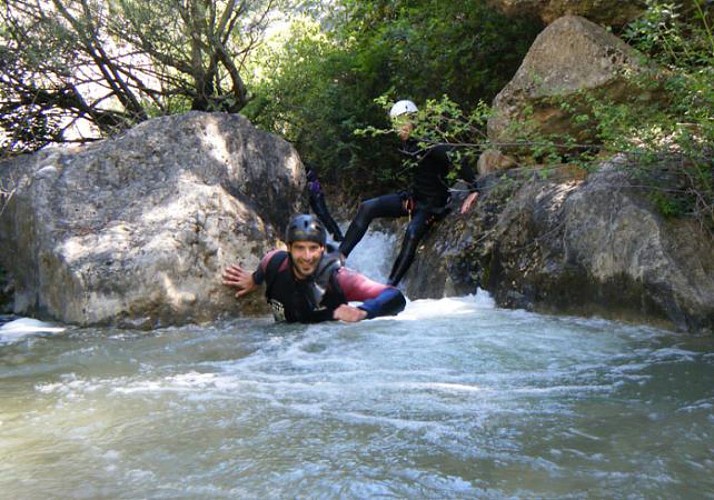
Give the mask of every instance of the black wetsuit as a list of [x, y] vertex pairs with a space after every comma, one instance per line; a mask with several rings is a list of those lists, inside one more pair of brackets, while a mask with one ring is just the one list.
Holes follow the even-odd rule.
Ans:
[[343, 240], [343, 235], [338, 225], [330, 214], [325, 201], [325, 197], [318, 178], [313, 167], [305, 164], [310, 207], [324, 225], [335, 241], [339, 242]]
[[397, 288], [377, 283], [356, 272], [342, 266], [336, 255], [324, 254], [313, 276], [302, 280], [296, 278], [293, 272], [288, 251], [274, 250], [265, 256], [252, 277], [256, 284], [266, 283], [266, 297], [271, 307], [276, 321], [311, 323], [333, 320], [334, 310], [341, 305], [353, 301], [362, 301], [358, 308], [367, 312], [368, 319], [380, 316], [395, 315], [402, 311], [406, 304], [406, 299]]
[[[454, 147], [446, 144], [421, 149], [416, 140], [407, 140], [403, 145], [401, 152], [415, 162], [411, 188], [407, 191], [384, 195], [364, 201], [360, 205], [357, 215], [351, 223], [340, 246], [340, 252], [347, 257], [365, 234], [371, 221], [376, 218], [395, 218], [410, 215], [410, 221], [406, 229], [400, 252], [390, 272], [388, 284], [397, 286], [414, 260], [419, 241], [424, 237], [431, 226], [446, 215], [450, 197], [447, 176], [454, 165], [449, 155]], [[463, 163], [459, 168], [461, 176], [469, 185], [472, 191], [476, 190], [475, 174], [467, 164]]]

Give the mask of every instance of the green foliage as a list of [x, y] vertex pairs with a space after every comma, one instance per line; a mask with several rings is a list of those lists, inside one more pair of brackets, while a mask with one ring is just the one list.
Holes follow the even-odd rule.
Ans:
[[[454, 2], [362, 0], [338, 0], [321, 26], [308, 29], [299, 23], [286, 44], [260, 59], [268, 67], [267, 76], [251, 84], [257, 98], [242, 111], [252, 120], [268, 130], [283, 134], [296, 144], [303, 158], [317, 165], [321, 175], [331, 181], [339, 180], [344, 191], [363, 194], [399, 185], [404, 173], [396, 148], [397, 138], [391, 132], [384, 106], [374, 99], [381, 96], [390, 101], [408, 97], [422, 106], [430, 107], [429, 100], [447, 94], [454, 106], [482, 109], [484, 101], [492, 99], [511, 77], [541, 26], [533, 21], [507, 19], [480, 1]], [[356, 129], [381, 133], [354, 134]], [[438, 137], [449, 142], [464, 138]], [[448, 111], [442, 101], [442, 112]]]
[[272, 13], [285, 6], [289, 0], [157, 0], [150, 2], [130, 0], [54, 0], [47, 2], [27, 2], [23, 0], [6, 0], [0, 12], [0, 116], [0, 133], [4, 153], [32, 151], [48, 143], [92, 140], [119, 132], [151, 117], [190, 110], [238, 112], [250, 97], [244, 81], [245, 63], [260, 41]]
[[383, 60], [381, 77], [387, 78], [389, 85], [382, 90], [392, 87], [401, 96], [407, 96], [419, 102], [445, 93], [461, 105], [481, 99], [490, 101], [514, 73], [533, 40], [542, 26], [530, 20], [507, 18], [481, 1], [468, 0], [463, 2], [435, 2], [428, 0], [385, 1], [343, 0], [347, 13], [344, 30], [346, 36], [358, 40], [360, 51], [376, 52]]
[[[657, 172], [665, 163], [673, 172], [669, 187], [652, 191], [652, 199], [666, 216], [693, 216], [714, 231], [714, 186], [712, 179], [714, 167], [712, 163], [714, 136], [714, 41], [712, 34], [712, 9], [705, 10], [705, 2], [694, 0], [688, 9], [679, 3], [649, 0], [647, 14], [630, 26], [627, 35], [631, 43], [666, 68], [663, 86], [669, 98], [660, 104], [648, 106], [646, 114], [641, 107], [618, 111], [619, 127], [613, 127], [612, 135], [628, 131], [628, 143], [620, 140], [615, 143], [622, 149], [639, 155], [641, 165]], [[639, 80], [638, 84], [645, 91], [651, 87], [651, 80]], [[601, 108], [600, 117], [612, 116]]]
[[570, 114], [572, 131], [584, 126], [597, 131], [597, 139], [590, 149], [562, 137], [528, 137], [533, 155], [546, 162], [557, 162], [562, 151], [577, 152], [579, 145], [586, 154], [577, 154], [570, 159], [586, 166], [595, 150], [626, 153], [632, 160], [630, 167], [662, 214], [668, 217], [693, 217], [714, 231], [714, 191], [712, 181], [712, 161], [714, 138], [714, 51], [711, 26], [711, 13], [703, 9], [703, 2], [694, 0], [690, 9], [685, 9], [682, 4], [658, 0], [648, 0], [648, 10], [624, 31], [628, 41], [648, 59], [658, 64], [658, 69], [631, 75], [628, 79], [632, 89], [627, 96], [613, 100], [600, 93], [590, 91], [577, 93], [560, 104], [562, 110]]
[[354, 137], [353, 130], [374, 119], [378, 111], [371, 103], [373, 89], [367, 83], [360, 75], [368, 61], [353, 58], [353, 54], [326, 37], [315, 22], [304, 18], [293, 24], [291, 32], [274, 47], [266, 47], [261, 55], [263, 66], [254, 72], [257, 76], [251, 83], [256, 97], [242, 112], [256, 124], [267, 130], [280, 134], [296, 145], [304, 160], [316, 164], [323, 179], [334, 180], [339, 172], [348, 171], [350, 176], [374, 182], [365, 163], [357, 162], [373, 145]]
[[647, 9], [641, 17], [630, 24], [622, 36], [641, 51], [661, 64], [674, 69], [692, 68], [710, 65], [711, 55], [714, 50], [714, 40], [712, 36], [710, 12], [706, 11], [711, 8], [711, 3], [700, 0], [692, 0], [688, 2], [677, 2], [662, 0], [647, 0]]

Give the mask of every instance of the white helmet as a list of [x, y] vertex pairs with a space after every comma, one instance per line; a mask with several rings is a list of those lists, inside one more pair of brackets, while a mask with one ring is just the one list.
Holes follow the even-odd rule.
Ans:
[[394, 118], [403, 114], [410, 113], [414, 113], [418, 111], [417, 106], [410, 100], [400, 100], [393, 105], [389, 113], [390, 119], [394, 119]]

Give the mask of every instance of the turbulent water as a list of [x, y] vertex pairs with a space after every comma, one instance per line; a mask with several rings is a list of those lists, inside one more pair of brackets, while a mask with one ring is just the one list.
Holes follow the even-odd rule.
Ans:
[[[399, 317], [349, 324], [281, 325], [264, 318], [145, 332], [71, 328], [46, 332], [0, 330], [0, 499], [78, 498], [429, 498], [714, 498], [714, 339], [687, 337], [659, 330], [593, 319], [554, 317], [497, 309], [487, 295], [481, 292], [471, 297], [413, 301]], [[381, 247], [374, 239], [364, 245], [372, 263]]]

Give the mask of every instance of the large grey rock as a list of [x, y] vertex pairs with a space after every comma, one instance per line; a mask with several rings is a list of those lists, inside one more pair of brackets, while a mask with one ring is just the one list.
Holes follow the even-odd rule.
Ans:
[[240, 115], [194, 112], [147, 121], [119, 137], [74, 149], [51, 149], [0, 164], [1, 185], [14, 192], [0, 220], [1, 264], [15, 277], [15, 313], [82, 325], [109, 324], [145, 327], [211, 320], [226, 314], [267, 311], [259, 294], [238, 303], [219, 280], [224, 266], [238, 260], [252, 268], [263, 253], [276, 244], [291, 214], [305, 209], [304, 174], [298, 155], [286, 141], [256, 129]]
[[630, 171], [614, 160], [584, 181], [576, 179], [552, 179], [533, 181], [523, 184], [498, 181], [486, 191], [474, 212], [466, 216], [452, 216], [441, 222], [427, 239], [406, 280], [407, 293], [412, 299], [475, 292], [477, 285], [489, 291], [500, 306], [522, 308], [543, 312], [595, 315], [658, 324], [685, 331], [714, 331], [714, 240], [694, 221], [665, 219], [657, 213], [630, 177]]
[[[597, 92], [598, 98], [617, 101], [634, 94], [639, 96], [641, 101], [648, 97], [628, 82], [628, 75], [650, 69], [643, 65], [640, 55], [628, 45], [606, 30], [582, 17], [574, 16], [565, 16], [554, 22], [538, 35], [513, 78], [493, 100], [493, 114], [488, 123], [488, 137], [497, 143], [511, 143], [520, 139], [521, 134], [535, 133], [547, 136], [568, 134], [578, 140], [588, 143], [595, 139], [596, 128], [591, 125], [577, 130], [572, 120], [573, 112], [564, 110], [559, 103], [581, 92]], [[574, 104], [577, 113], [588, 109], [579, 110], [577, 100]]]
[[578, 15], [589, 19], [594, 22], [608, 26], [622, 26], [633, 20], [645, 10], [646, 4], [645, 0], [635, 1], [609, 0], [489, 0], [490, 4], [504, 13], [511, 16], [534, 16], [539, 18], [546, 24], [551, 23], [563, 15]]

